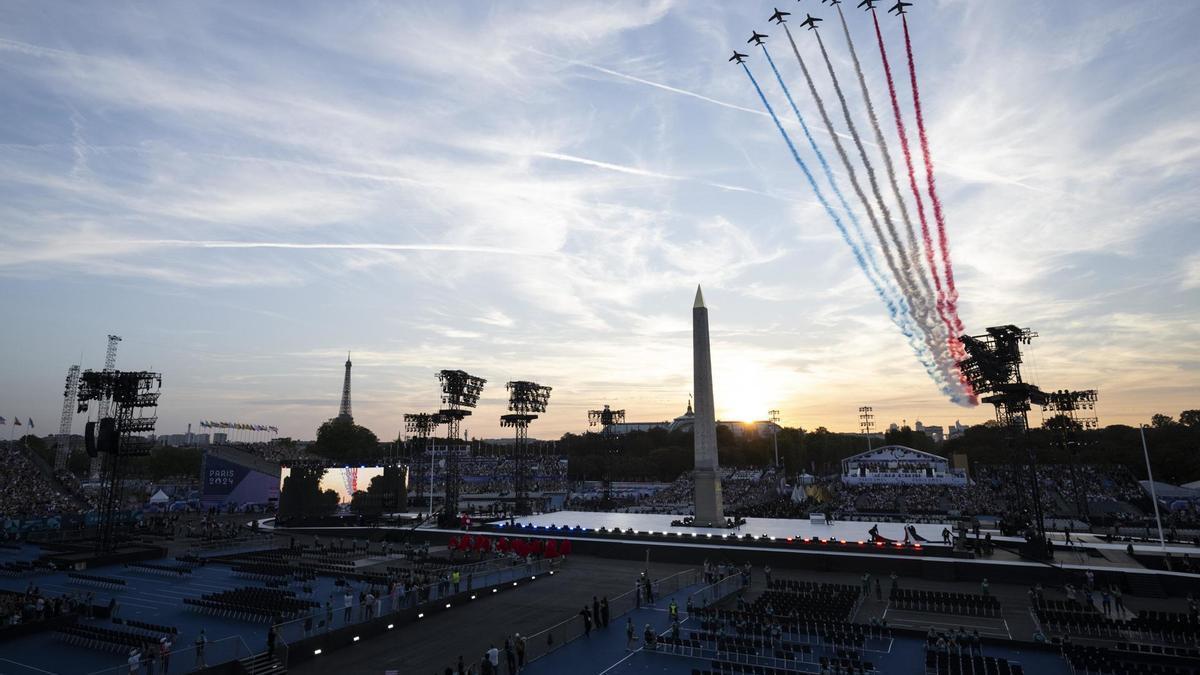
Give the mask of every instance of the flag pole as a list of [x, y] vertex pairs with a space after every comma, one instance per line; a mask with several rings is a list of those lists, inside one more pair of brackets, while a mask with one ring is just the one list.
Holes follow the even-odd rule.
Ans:
[[1139, 428], [1146, 464], [1151, 495], [1154, 508], [1155, 518], [1159, 536], [1161, 549], [1165, 550], [1165, 542], [1155, 488], [1144, 430], [1145, 426], [1140, 424]]

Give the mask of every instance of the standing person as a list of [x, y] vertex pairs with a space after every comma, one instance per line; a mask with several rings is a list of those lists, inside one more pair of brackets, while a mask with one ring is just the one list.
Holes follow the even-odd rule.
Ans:
[[368, 591], [365, 598], [365, 613], [367, 620], [373, 619], [376, 600], [374, 593], [372, 591]]
[[764, 566], [764, 574], [765, 582], [768, 589], [771, 585], [771, 580], [772, 570], [769, 564]]
[[674, 598], [672, 598], [669, 604], [668, 609], [669, 619], [674, 622], [674, 621], [678, 621], [678, 606]]
[[266, 637], [267, 649], [267, 654], [268, 658], [273, 658], [277, 639], [277, 633], [276, 628], [273, 624], [269, 629]]
[[208, 667], [205, 660], [205, 648], [207, 644], [207, 640], [205, 631], [202, 627], [194, 642], [195, 654], [195, 659], [194, 668], [197, 669]]
[[141, 659], [139, 651], [135, 648], [130, 651], [127, 661], [130, 675], [138, 675], [139, 668]]
[[343, 624], [349, 624], [352, 617], [352, 610], [354, 598], [353, 594], [348, 585], [343, 596], [344, 605]]
[[631, 618], [627, 618], [626, 631], [627, 642], [626, 647], [626, 651], [631, 651], [633, 645], [636, 641], [636, 631]]
[[1118, 615], [1118, 618], [1123, 618], [1124, 612], [1123, 596], [1120, 588], [1116, 586], [1113, 586], [1112, 591], [1115, 610]]
[[498, 675], [499, 671], [499, 651], [493, 643], [490, 646], [486, 653], [486, 657], [489, 663], [492, 672]]
[[156, 670], [157, 651], [153, 648], [152, 644], [148, 643], [143, 650], [142, 665], [143, 665], [144, 675], [154, 675]]
[[170, 661], [172, 642], [165, 636], [160, 638], [159, 645], [159, 650], [160, 662], [163, 675], [168, 675], [170, 668]]
[[592, 614], [593, 620], [597, 627], [597, 628], [601, 627], [600, 607], [599, 602], [597, 596], [594, 595], [592, 602]]
[[524, 636], [523, 638], [518, 632], [515, 637], [515, 645], [517, 656], [518, 669], [522, 669], [525, 667], [526, 651], [526, 642]]
[[882, 600], [882, 593], [880, 580], [877, 577], [875, 580], [875, 596], [878, 601]]
[[642, 585], [640, 580], [635, 583], [635, 607], [640, 609], [642, 601]]
[[600, 619], [602, 627], [607, 628], [609, 624], [609, 604], [606, 596], [601, 598], [600, 608], [601, 612]]
[[987, 578], [984, 578], [981, 583], [981, 591], [984, 596], [990, 596], [990, 588], [989, 583]]
[[592, 626], [592, 619], [590, 611], [585, 604], [583, 608], [579, 613], [583, 620], [585, 637], [590, 637], [590, 634]]
[[515, 648], [513, 643], [513, 639], [511, 638], [506, 638], [505, 645], [505, 653], [506, 663], [508, 671], [508, 675], [516, 675], [517, 671]]
[[330, 632], [332, 625], [334, 612], [332, 602], [332, 594], [325, 604], [325, 624], [326, 632]]

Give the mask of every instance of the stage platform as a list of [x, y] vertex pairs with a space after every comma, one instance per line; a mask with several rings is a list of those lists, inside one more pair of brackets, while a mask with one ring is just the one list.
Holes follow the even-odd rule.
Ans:
[[[514, 523], [544, 527], [580, 527], [586, 530], [596, 530], [602, 527], [609, 529], [632, 529], [636, 532], [675, 533], [683, 535], [710, 535], [714, 538], [732, 534], [742, 537], [748, 534], [757, 537], [765, 536], [780, 539], [795, 537], [843, 540], [849, 542], [870, 541], [868, 530], [876, 523], [853, 521], [838, 521], [828, 525], [812, 523], [808, 520], [792, 519], [748, 518], [745, 524], [737, 528], [711, 528], [691, 526], [673, 526], [670, 522], [685, 519], [682, 515], [662, 514], [562, 511], [517, 518]], [[942, 529], [946, 526], [938, 524], [915, 524], [916, 531], [928, 541], [921, 544], [929, 546], [942, 546]], [[905, 525], [900, 523], [877, 523], [880, 536], [903, 542]]]

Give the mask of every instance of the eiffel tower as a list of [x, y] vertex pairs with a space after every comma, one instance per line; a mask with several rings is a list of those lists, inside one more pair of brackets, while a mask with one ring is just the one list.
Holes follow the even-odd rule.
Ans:
[[345, 363], [345, 372], [341, 402], [337, 419], [343, 421], [353, 422], [351, 407], [351, 372], [352, 364], [350, 358], [350, 354], [348, 351], [347, 360]]

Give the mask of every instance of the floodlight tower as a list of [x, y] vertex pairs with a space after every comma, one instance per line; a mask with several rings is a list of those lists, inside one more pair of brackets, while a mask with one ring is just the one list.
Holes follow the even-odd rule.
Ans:
[[1047, 544], [1037, 465], [1036, 450], [1028, 441], [1028, 412], [1032, 405], [1045, 405], [1047, 397], [1037, 386], [1023, 381], [1021, 375], [1021, 345], [1030, 343], [1038, 333], [1012, 325], [986, 328], [987, 334], [973, 337], [964, 335], [960, 339], [966, 351], [966, 357], [958, 366], [975, 391], [985, 395], [981, 400], [994, 406], [997, 420], [1006, 433], [1006, 440], [1013, 450], [1025, 449], [1027, 465], [1022, 466], [1016, 452], [1012, 453], [1014, 460], [1015, 493], [1024, 499], [1029, 489], [1027, 509], [1031, 517], [1034, 536], [1030, 553], [1039, 558], [1048, 557], [1051, 553]]
[[[429, 492], [430, 504], [430, 515], [432, 515], [433, 483], [434, 466], [433, 461], [433, 453], [429, 445], [429, 438], [443, 422], [439, 413], [416, 413], [404, 415], [405, 430], [409, 433], [415, 434], [419, 445], [428, 458], [430, 482]], [[410, 452], [410, 465], [416, 465], [416, 458]]]
[[[441, 370], [436, 376], [441, 386], [443, 407], [438, 413], [447, 427], [447, 439], [458, 441], [461, 420], [470, 415], [477, 404], [486, 380], [469, 374], [462, 370]], [[444, 505], [441, 521], [442, 527], [453, 527], [458, 511], [458, 502], [461, 480], [456, 449], [448, 447], [446, 465], [444, 495]]]
[[874, 426], [874, 422], [873, 407], [869, 406], [863, 406], [858, 409], [860, 422], [860, 429], [866, 438], [869, 452], [872, 448], [871, 443], [872, 441], [871, 436]]
[[600, 426], [600, 434], [604, 440], [605, 452], [603, 486], [603, 503], [606, 508], [610, 508], [612, 501], [612, 489], [613, 457], [616, 452], [614, 441], [613, 425], [625, 423], [625, 410], [612, 410], [608, 404], [604, 404], [602, 409], [588, 411], [589, 427]]
[[[118, 346], [122, 339], [120, 336], [110, 334], [107, 337], [107, 344], [104, 365], [104, 372], [110, 372], [114, 370]], [[109, 409], [112, 401], [107, 400], [99, 400], [97, 410], [97, 419], [102, 419], [109, 416]], [[89, 475], [93, 478], [98, 478], [101, 470], [101, 458], [97, 457], [93, 457], [89, 469]]]
[[127, 457], [149, 455], [149, 445], [133, 434], [152, 432], [156, 425], [155, 409], [160, 395], [161, 374], [146, 371], [126, 372], [111, 370], [97, 372], [89, 370], [81, 374], [78, 395], [78, 412], [87, 412], [89, 401], [107, 401], [112, 404], [108, 408], [112, 415], [99, 418], [95, 423], [89, 422], [87, 432], [87, 446], [94, 457], [102, 460], [100, 520], [97, 550], [102, 553], [113, 550], [117, 512], [122, 505], [123, 464]]
[[778, 451], [777, 434], [779, 428], [780, 414], [780, 410], [768, 410], [768, 421], [771, 425], [775, 465], [777, 468], [781, 468]]
[[1090, 520], [1090, 508], [1085, 491], [1081, 489], [1079, 478], [1079, 452], [1084, 442], [1078, 432], [1097, 429], [1098, 419], [1094, 412], [1099, 393], [1095, 390], [1060, 390], [1046, 393], [1046, 400], [1043, 406], [1043, 411], [1053, 413], [1051, 417], [1043, 422], [1043, 428], [1050, 432], [1054, 442], [1059, 448], [1068, 452], [1071, 460], [1072, 483], [1077, 512], [1086, 520]]
[[77, 402], [77, 397], [81, 367], [80, 365], [73, 365], [69, 367], [64, 386], [64, 395], [55, 460], [55, 469], [64, 469], [67, 465], [71, 450], [71, 431], [75, 409]]
[[529, 501], [528, 472], [526, 467], [527, 456], [528, 425], [538, 417], [538, 413], [545, 412], [550, 394], [552, 388], [528, 381], [511, 381], [505, 384], [510, 396], [508, 407], [510, 413], [501, 416], [501, 427], [513, 427], [515, 435], [512, 454], [513, 464], [514, 512], [518, 515], [528, 515], [531, 511]]

